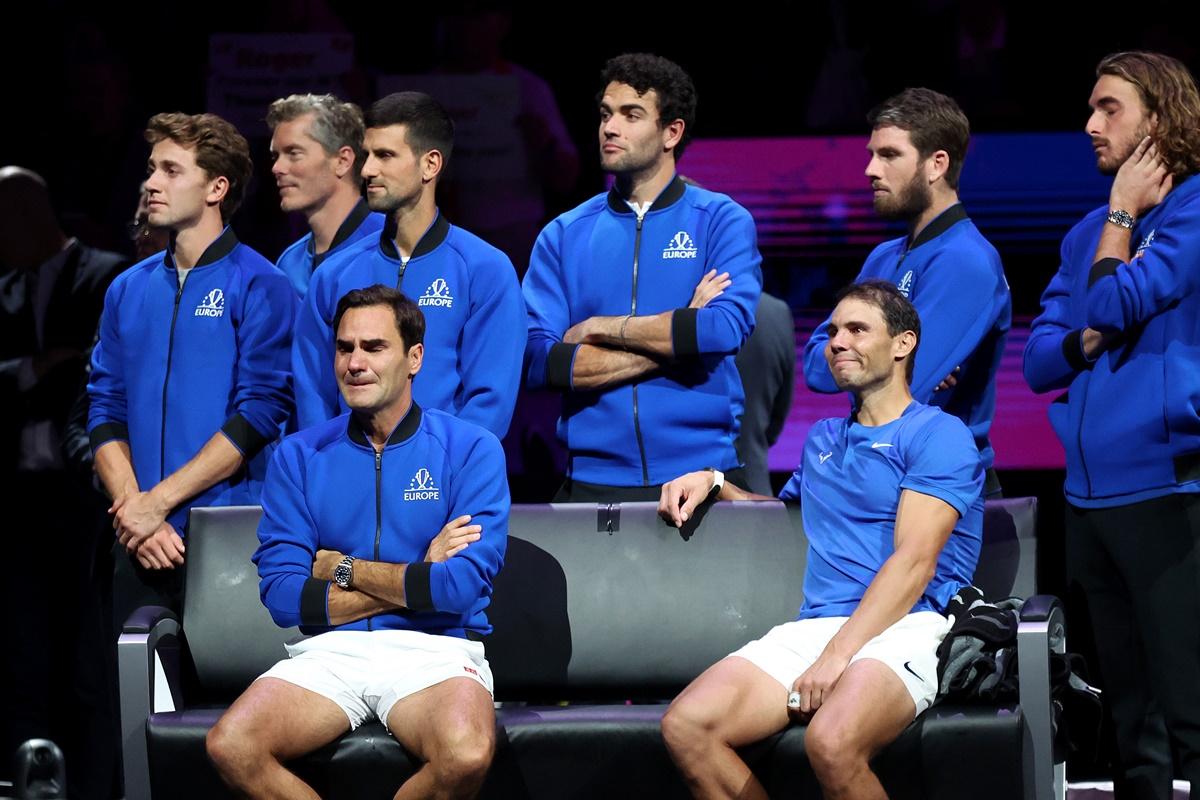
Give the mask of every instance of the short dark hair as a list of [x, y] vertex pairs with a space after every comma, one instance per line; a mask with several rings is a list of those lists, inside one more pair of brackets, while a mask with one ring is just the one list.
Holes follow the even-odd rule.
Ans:
[[454, 140], [454, 123], [442, 105], [429, 95], [413, 91], [406, 91], [391, 94], [375, 102], [368, 110], [365, 116], [365, 127], [369, 129], [398, 125], [406, 125], [406, 141], [418, 156], [433, 150], [438, 150], [442, 155], [444, 165], [449, 162]]
[[228, 222], [242, 202], [253, 171], [253, 166], [247, 141], [230, 122], [214, 114], [206, 113], [191, 115], [183, 113], [161, 113], [150, 118], [144, 133], [146, 141], [152, 145], [168, 139], [182, 147], [194, 150], [196, 163], [211, 180], [220, 177], [226, 178], [230, 186], [219, 207], [223, 222]]
[[599, 100], [608, 84], [615, 82], [630, 86], [641, 96], [653, 89], [657, 98], [660, 128], [677, 119], [681, 119], [685, 124], [683, 135], [674, 149], [674, 156], [678, 162], [691, 138], [696, 117], [697, 93], [691, 77], [677, 64], [663, 57], [646, 53], [627, 53], [609, 59], [602, 70]]
[[344, 314], [350, 309], [377, 306], [387, 306], [391, 308], [406, 352], [415, 345], [423, 343], [425, 331], [425, 319], [417, 304], [401, 292], [391, 287], [381, 284], [376, 284], [369, 287], [351, 290], [340, 298], [336, 310], [333, 327], [335, 338]]
[[945, 177], [948, 186], [957, 189], [970, 138], [969, 121], [955, 100], [948, 96], [926, 88], [908, 88], [871, 110], [867, 118], [873, 130], [881, 127], [894, 126], [908, 132], [915, 147], [923, 160], [942, 149], [948, 154], [950, 163]]
[[913, 331], [917, 341], [907, 359], [906, 370], [906, 380], [911, 385], [916, 355], [921, 335], [921, 325], [919, 315], [912, 303], [890, 282], [878, 279], [868, 279], [845, 287], [837, 294], [835, 305], [845, 299], [855, 299], [860, 300], [879, 309], [885, 321], [889, 336], [895, 337], [906, 331]]

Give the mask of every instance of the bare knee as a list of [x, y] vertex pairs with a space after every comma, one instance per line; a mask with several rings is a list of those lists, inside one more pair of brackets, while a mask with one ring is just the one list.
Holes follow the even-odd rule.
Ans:
[[805, 749], [810, 763], [820, 782], [827, 790], [848, 783], [861, 769], [869, 769], [869, 755], [865, 750], [862, 743], [847, 726], [836, 722], [824, 722], [818, 713], [807, 727], [805, 734]]
[[269, 755], [258, 747], [253, 736], [249, 734], [225, 714], [206, 735], [206, 748], [209, 759], [222, 777], [228, 782], [238, 785], [243, 784], [255, 771]]
[[690, 755], [701, 751], [717, 738], [717, 721], [704, 704], [686, 695], [681, 695], [670, 706], [661, 721], [662, 734], [668, 750], [676, 761], [685, 760]]
[[495, 750], [495, 728], [482, 725], [462, 726], [443, 738], [429, 763], [435, 771], [438, 784], [444, 787], [473, 787], [481, 784], [492, 762]]

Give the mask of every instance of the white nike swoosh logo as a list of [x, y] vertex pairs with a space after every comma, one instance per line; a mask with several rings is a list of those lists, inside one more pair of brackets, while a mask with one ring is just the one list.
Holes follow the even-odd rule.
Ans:
[[871, 445], [871, 449], [875, 449], [887, 447], [893, 447], [894, 445], [890, 443], [876, 442]]
[[821, 453], [819, 456], [819, 460], [821, 464], [825, 463], [832, 455], [832, 451], [827, 453]]

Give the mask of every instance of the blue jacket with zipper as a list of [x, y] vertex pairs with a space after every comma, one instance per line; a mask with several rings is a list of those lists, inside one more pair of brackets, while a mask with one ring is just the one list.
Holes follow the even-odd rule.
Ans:
[[385, 215], [370, 212], [364, 201], [360, 201], [339, 227], [327, 251], [321, 254], [314, 253], [313, 236], [311, 232], [302, 237], [285, 249], [276, 262], [276, 266], [286, 275], [301, 298], [306, 295], [313, 273], [330, 257], [364, 239], [376, 237], [385, 225]]
[[334, 350], [333, 320], [340, 297], [352, 290], [381, 283], [401, 290], [419, 305], [426, 321], [424, 364], [413, 385], [414, 399], [425, 407], [451, 412], [502, 437], [508, 430], [519, 386], [525, 324], [524, 310], [515, 271], [507, 255], [438, 215], [405, 264], [394, 245], [395, 229], [389, 221], [378, 237], [366, 238], [332, 256], [315, 273], [300, 312], [293, 344], [293, 368], [296, 380], [298, 426], [301, 430], [346, 412], [333, 370]]
[[[1036, 393], [1067, 389], [1050, 407], [1049, 418], [1066, 451], [1066, 498], [1081, 508], [1101, 508], [1134, 503], [1171, 494], [1200, 492], [1200, 178], [1192, 176], [1178, 182], [1165, 200], [1136, 222], [1132, 238], [1136, 248], [1130, 259], [1094, 259], [1108, 207], [1097, 208], [1071, 229], [1062, 243], [1060, 268], [1042, 295], [1042, 314], [1034, 320], [1024, 356], [1025, 378]], [[1081, 345], [1082, 331], [1089, 327], [1117, 338], [1094, 362], [1084, 357]]]
[[[411, 630], [462, 637], [492, 632], [486, 614], [494, 579], [504, 561], [510, 504], [503, 452], [497, 439], [484, 429], [435, 410], [423, 410], [415, 402], [377, 454], [354, 415], [346, 414], [285, 438], [273, 457], [263, 496], [263, 515], [259, 529], [260, 546], [253, 558], [259, 570], [261, 599], [280, 627], [299, 625], [305, 633], [315, 634], [329, 630]], [[329, 549], [367, 560], [407, 565], [404, 581], [407, 610], [387, 612], [342, 625], [330, 625], [328, 613], [330, 582], [311, 577], [313, 563], [318, 549]], [[482, 529], [480, 538], [443, 563], [424, 562], [428, 546], [448, 521], [467, 513]]]
[[[996, 402], [995, 378], [1011, 324], [1011, 295], [998, 252], [980, 233], [961, 204], [953, 205], [930, 222], [912, 242], [906, 236], [882, 243], [871, 252], [856, 280], [882, 279], [894, 282], [919, 312], [922, 335], [916, 355], [911, 390], [916, 401], [938, 407], [962, 420], [972, 432], [986, 470], [994, 464], [994, 451], [989, 438]], [[828, 319], [815, 330], [805, 347], [804, 372], [808, 388], [830, 394], [838, 391], [823, 353], [828, 339]], [[937, 385], [957, 368], [955, 387], [935, 392]]]
[[118, 276], [108, 289], [88, 387], [90, 406], [88, 428], [94, 450], [112, 439], [128, 441], [139, 486], [146, 491], [189, 461], [218, 430], [245, 456], [245, 467], [174, 509], [167, 520], [183, 535], [189, 507], [257, 504], [270, 453], [262, 452], [276, 439], [293, 406], [288, 354], [296, 304], [295, 292], [282, 273], [227, 229], [207, 248], [180, 287], [171, 250], [151, 256]]
[[[531, 388], [547, 387], [564, 391], [558, 434], [570, 453], [568, 472], [574, 480], [617, 486], [648, 486], [668, 481], [688, 471], [706, 467], [729, 469], [739, 466], [734, 446], [743, 404], [743, 392], [734, 357], [751, 333], [762, 281], [754, 222], [749, 213], [727, 196], [691, 186], [675, 177], [641, 218], [615, 190], [597, 196], [551, 222], [538, 237], [522, 288], [528, 313], [526, 381]], [[672, 310], [673, 359], [660, 369], [624, 384], [596, 391], [572, 389], [573, 364], [578, 345], [563, 343], [562, 336], [571, 326], [593, 316], [652, 315]], [[687, 309], [696, 285], [711, 268], [730, 273], [732, 284], [703, 309]]]

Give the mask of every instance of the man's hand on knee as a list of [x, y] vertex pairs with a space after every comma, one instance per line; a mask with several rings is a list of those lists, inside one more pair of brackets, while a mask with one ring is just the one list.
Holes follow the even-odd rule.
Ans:
[[794, 681], [788, 703], [788, 712], [792, 718], [806, 723], [826, 700], [833, 691], [849, 663], [850, 659], [825, 651], [809, 668]]

